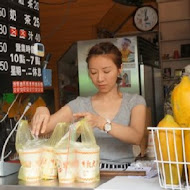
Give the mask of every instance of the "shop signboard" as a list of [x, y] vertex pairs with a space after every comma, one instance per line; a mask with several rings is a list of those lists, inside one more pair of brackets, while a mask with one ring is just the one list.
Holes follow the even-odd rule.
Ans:
[[0, 3], [0, 82], [0, 93], [39, 93], [43, 92], [42, 71], [41, 61], [39, 56], [34, 55], [33, 44], [41, 42], [40, 31], [39, 6], [39, 0], [1, 0]]

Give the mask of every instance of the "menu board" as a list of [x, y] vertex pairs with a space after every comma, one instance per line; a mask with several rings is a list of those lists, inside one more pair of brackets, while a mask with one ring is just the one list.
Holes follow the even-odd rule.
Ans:
[[0, 93], [39, 93], [43, 92], [42, 71], [41, 61], [39, 56], [34, 55], [34, 49], [33, 47], [34, 43], [38, 43], [41, 41], [40, 32], [39, 4], [39, 0], [0, 0]]

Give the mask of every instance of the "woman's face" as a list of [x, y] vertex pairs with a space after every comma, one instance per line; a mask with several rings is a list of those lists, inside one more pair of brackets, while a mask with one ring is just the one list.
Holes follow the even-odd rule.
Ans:
[[109, 55], [100, 55], [92, 57], [89, 61], [89, 75], [93, 83], [99, 91], [100, 92], [108, 92], [114, 88], [118, 86], [116, 86], [117, 77], [120, 72], [120, 69], [118, 69], [113, 61]]

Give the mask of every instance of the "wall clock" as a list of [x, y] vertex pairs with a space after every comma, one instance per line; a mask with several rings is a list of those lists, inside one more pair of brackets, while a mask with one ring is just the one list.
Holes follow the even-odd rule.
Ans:
[[151, 30], [157, 25], [158, 21], [158, 13], [156, 9], [151, 6], [143, 6], [138, 8], [137, 8], [135, 12], [133, 20], [134, 20], [134, 24], [137, 29], [141, 31], [149, 31]]

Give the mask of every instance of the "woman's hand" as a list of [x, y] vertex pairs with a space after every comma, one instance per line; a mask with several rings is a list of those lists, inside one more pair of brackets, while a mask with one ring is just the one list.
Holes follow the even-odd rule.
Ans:
[[40, 134], [38, 133], [44, 133], [46, 131], [48, 122], [49, 122], [50, 118], [50, 113], [47, 107], [38, 107], [36, 110], [36, 111], [32, 119], [31, 126], [32, 124], [32, 133], [37, 136]]
[[74, 117], [78, 119], [83, 117], [84, 118], [85, 118], [91, 127], [97, 127], [102, 130], [103, 130], [104, 126], [106, 122], [106, 119], [100, 116], [93, 114], [92, 114], [88, 112], [83, 112], [79, 113], [73, 114], [73, 118]]

